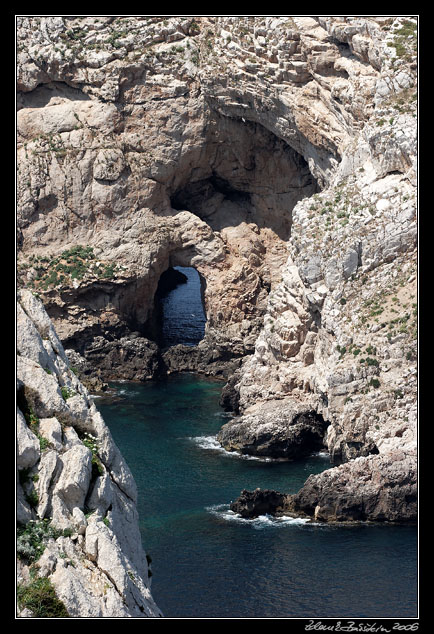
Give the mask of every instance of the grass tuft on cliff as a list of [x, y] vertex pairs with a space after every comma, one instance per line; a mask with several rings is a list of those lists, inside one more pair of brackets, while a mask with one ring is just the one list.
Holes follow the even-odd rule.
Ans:
[[20, 559], [29, 564], [35, 563], [43, 553], [49, 539], [56, 539], [61, 536], [70, 536], [70, 529], [58, 529], [51, 525], [50, 520], [46, 518], [39, 521], [31, 521], [24, 525], [19, 525], [17, 529], [17, 540], [16, 545], [17, 555]]
[[28, 608], [32, 613], [33, 617], [38, 618], [68, 618], [69, 615], [64, 604], [56, 595], [54, 587], [48, 578], [42, 577], [34, 580], [27, 585], [19, 585], [17, 588], [17, 595], [18, 603], [21, 609]]

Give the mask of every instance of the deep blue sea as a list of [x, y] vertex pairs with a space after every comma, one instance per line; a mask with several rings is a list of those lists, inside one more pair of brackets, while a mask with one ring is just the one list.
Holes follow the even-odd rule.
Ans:
[[[320, 454], [298, 462], [284, 463], [244, 458], [221, 449], [214, 437], [228, 417], [219, 405], [222, 382], [189, 374], [180, 374], [159, 382], [111, 384], [111, 394], [95, 401], [137, 482], [139, 494], [138, 508], [144, 549], [152, 558], [152, 595], [166, 618], [417, 618], [417, 527], [365, 525], [339, 527], [308, 523], [304, 520], [279, 520], [265, 517], [245, 521], [230, 512], [229, 505], [243, 489], [270, 488], [294, 494], [311, 474], [330, 467], [328, 455]], [[194, 345], [202, 338], [205, 321], [200, 296], [200, 282], [196, 270], [181, 268], [189, 278], [165, 297], [163, 328], [167, 342]]]
[[200, 280], [198, 272], [193, 267], [173, 267], [187, 276], [187, 283], [181, 284], [162, 298], [163, 318], [162, 331], [163, 347], [175, 345], [179, 343], [191, 346], [195, 345], [203, 338], [206, 320], [204, 313], [200, 288]]
[[152, 595], [166, 618], [409, 618], [417, 616], [417, 531], [416, 527], [368, 525], [334, 527], [292, 520], [280, 521], [266, 517], [243, 521], [229, 511], [229, 505], [244, 488], [272, 488], [285, 492], [296, 492], [309, 475], [330, 467], [327, 455], [316, 455], [300, 462], [278, 463], [243, 458], [222, 451], [214, 438], [227, 417], [218, 404], [222, 383], [184, 373], [160, 382], [111, 384], [112, 394], [96, 401], [107, 425], [134, 475], [139, 491], [138, 509], [144, 548], [152, 557]]

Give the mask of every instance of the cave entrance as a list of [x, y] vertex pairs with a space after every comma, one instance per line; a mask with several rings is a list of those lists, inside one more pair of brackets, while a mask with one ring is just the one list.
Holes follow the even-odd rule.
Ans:
[[155, 338], [160, 347], [165, 348], [180, 344], [194, 347], [204, 338], [206, 319], [204, 305], [204, 280], [194, 267], [170, 267], [161, 275], [155, 296], [154, 327]]

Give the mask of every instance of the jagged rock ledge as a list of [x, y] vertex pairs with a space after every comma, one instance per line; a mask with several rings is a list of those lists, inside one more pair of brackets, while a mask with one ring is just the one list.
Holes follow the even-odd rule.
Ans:
[[138, 333], [132, 333], [110, 341], [102, 337], [96, 337], [88, 347], [84, 356], [72, 348], [64, 349], [68, 359], [81, 381], [92, 394], [105, 391], [111, 381], [134, 381], [158, 380], [168, 375], [180, 372], [187, 372], [205, 375], [228, 380], [241, 365], [242, 356], [227, 347], [227, 342], [221, 345], [208, 336], [196, 346], [179, 344], [166, 348], [161, 348], [155, 342], [143, 337]]
[[37, 617], [42, 615], [28, 607], [25, 598], [43, 584], [47, 592], [56, 593], [42, 597], [40, 609], [44, 608], [44, 601], [57, 606], [63, 616], [82, 618], [86, 617], [141, 618], [163, 616], [151, 596], [150, 559], [143, 550], [136, 507], [137, 489], [132, 475], [88, 392], [71, 369], [63, 347], [41, 302], [29, 290], [21, 290], [17, 305], [17, 463], [18, 579], [19, 617]]
[[317, 521], [336, 522], [349, 521], [392, 522], [402, 524], [417, 524], [417, 474], [414, 456], [404, 450], [397, 450], [386, 456], [379, 455], [360, 457], [316, 475], [311, 475], [297, 494], [288, 497], [286, 508], [296, 514], [304, 514]]

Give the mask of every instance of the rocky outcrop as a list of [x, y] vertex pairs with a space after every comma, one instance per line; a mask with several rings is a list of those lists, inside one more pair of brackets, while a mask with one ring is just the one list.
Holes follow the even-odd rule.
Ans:
[[[99, 363], [101, 381], [111, 371], [142, 380], [156, 372], [195, 368], [230, 376], [222, 401], [239, 416], [220, 436], [243, 446], [235, 426], [249, 434], [243, 450], [256, 451], [255, 430], [274, 425], [268, 407], [289, 407], [285, 425], [275, 425], [276, 435], [291, 427], [291, 411], [311, 412], [328, 423], [324, 440], [333, 461], [345, 463], [329, 473], [355, 474], [342, 489], [327, 472], [316, 477], [315, 494], [309, 484], [302, 507], [312, 509], [316, 495], [322, 518], [331, 515], [333, 491], [335, 508], [349, 508], [345, 499], [362, 486], [367, 515], [397, 520], [399, 513], [379, 514], [366, 502], [368, 491], [374, 503], [376, 486], [364, 487], [357, 465], [365, 460], [370, 481], [395, 482], [395, 467], [415, 480], [417, 457], [416, 313], [417, 257], [416, 182], [417, 152], [417, 20], [413, 17], [350, 16], [82, 17], [18, 17], [18, 177], [19, 283], [38, 291], [65, 347]], [[201, 347], [163, 351], [163, 364], [155, 362], [150, 320], [155, 310], [155, 296], [162, 273], [177, 265], [195, 267], [201, 276], [207, 324]], [[406, 487], [402, 487], [401, 502], [393, 507], [404, 509]]]
[[[136, 506], [137, 492], [134, 480], [111, 435], [88, 392], [72, 371], [62, 345], [40, 301], [29, 290], [21, 290], [17, 306], [17, 510], [18, 532], [17, 544], [19, 588], [27, 588], [30, 594], [36, 580], [43, 579], [52, 587], [68, 616], [79, 618], [157, 617], [162, 616], [151, 595], [149, 562], [142, 546]], [[39, 617], [24, 602], [20, 607], [19, 617]], [[40, 595], [41, 610], [46, 598]]]
[[282, 510], [286, 500], [285, 495], [273, 490], [265, 490], [257, 489], [253, 491], [243, 490], [240, 495], [230, 506], [230, 510], [235, 513], [246, 519], [253, 519], [262, 515], [276, 515], [277, 512]]
[[413, 455], [405, 450], [396, 450], [385, 455], [378, 455], [366, 457], [359, 457], [347, 463], [316, 476], [310, 476], [300, 491], [293, 496], [288, 496], [286, 508], [297, 514], [305, 514], [318, 521], [336, 522], [349, 521], [357, 521], [417, 523], [417, 465]]
[[253, 406], [244, 412], [242, 416], [234, 418], [223, 426], [216, 439], [229, 451], [237, 451], [244, 454], [290, 460], [299, 459], [324, 448], [324, 440], [327, 424], [315, 411], [310, 410], [308, 404], [301, 405], [288, 399], [284, 400], [268, 401], [258, 407]]
[[155, 342], [141, 336], [136, 332], [132, 332], [127, 335], [109, 340], [102, 336], [97, 336], [88, 344], [86, 348], [81, 350], [82, 354], [75, 350], [71, 349], [66, 350], [68, 357], [79, 372], [80, 379], [86, 383], [86, 377], [88, 376], [87, 382], [90, 386], [94, 385], [96, 389], [100, 389], [104, 382], [115, 380], [122, 380], [141, 381], [158, 377], [160, 373], [161, 358], [158, 346]]

